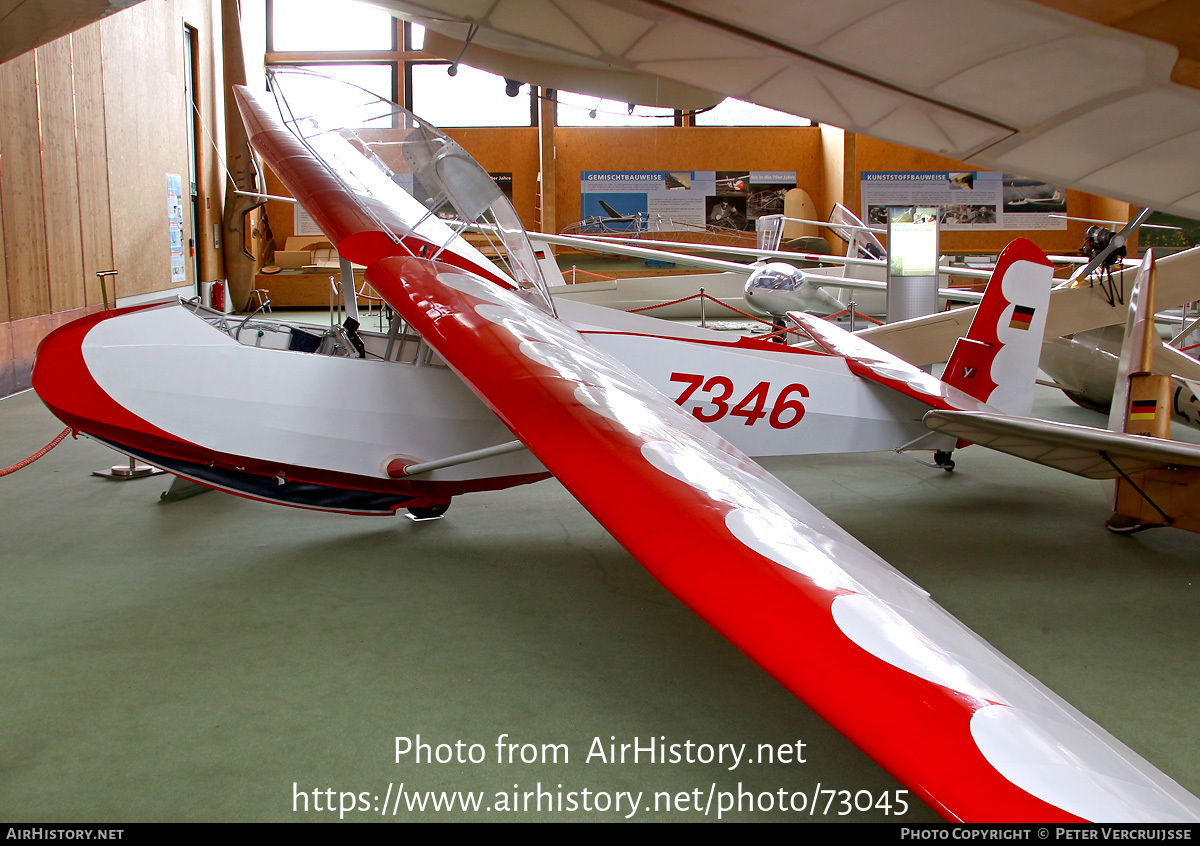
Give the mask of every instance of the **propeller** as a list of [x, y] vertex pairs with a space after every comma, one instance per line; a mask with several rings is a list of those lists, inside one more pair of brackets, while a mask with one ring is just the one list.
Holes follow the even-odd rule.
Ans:
[[1095, 254], [1088, 263], [1076, 269], [1067, 280], [1067, 284], [1073, 283], [1077, 279], [1083, 277], [1085, 278], [1103, 266], [1107, 266], [1108, 257], [1125, 246], [1130, 235], [1153, 213], [1153, 209], [1143, 208], [1138, 214], [1111, 237], [1107, 245]]

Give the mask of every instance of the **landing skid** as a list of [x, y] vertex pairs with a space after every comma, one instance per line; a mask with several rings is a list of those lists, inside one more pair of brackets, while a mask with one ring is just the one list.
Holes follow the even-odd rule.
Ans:
[[1162, 527], [1166, 524], [1156, 523], [1146, 523], [1134, 517], [1115, 512], [1105, 521], [1105, 526], [1110, 532], [1120, 535], [1129, 535], [1150, 529]]
[[425, 507], [411, 507], [406, 509], [408, 518], [415, 522], [422, 522], [442, 519], [449, 507], [449, 503], [442, 504]]

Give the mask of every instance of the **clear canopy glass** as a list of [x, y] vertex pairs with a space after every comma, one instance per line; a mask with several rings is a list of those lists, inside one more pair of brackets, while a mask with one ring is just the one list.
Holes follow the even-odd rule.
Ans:
[[830, 228], [834, 233], [848, 243], [848, 255], [855, 255], [862, 258], [881, 259], [886, 258], [886, 251], [876, 235], [856, 216], [841, 203], [835, 203], [829, 218]]
[[[355, 85], [297, 68], [279, 68], [270, 73], [270, 85], [284, 122], [358, 200], [359, 207], [408, 254], [436, 258], [448, 251], [487, 268], [494, 268], [539, 307], [554, 315], [553, 304], [530, 242], [514, 208], [490, 175], [458, 144], [434, 126], [392, 102]], [[464, 236], [471, 232], [483, 248], [495, 253], [495, 264]]]

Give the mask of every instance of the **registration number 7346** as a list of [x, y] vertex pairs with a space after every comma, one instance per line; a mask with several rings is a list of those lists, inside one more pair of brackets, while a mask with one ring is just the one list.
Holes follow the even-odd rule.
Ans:
[[770, 382], [761, 381], [737, 402], [731, 402], [737, 393], [733, 381], [727, 377], [675, 372], [671, 374], [670, 381], [683, 384], [685, 389], [674, 399], [681, 407], [692, 401], [702, 400], [692, 410], [692, 415], [704, 423], [713, 423], [727, 416], [744, 418], [744, 425], [752, 426], [765, 418], [771, 427], [778, 429], [788, 429], [799, 423], [804, 418], [805, 408], [801, 400], [809, 396], [808, 388], [798, 383], [789, 384], [776, 392]]

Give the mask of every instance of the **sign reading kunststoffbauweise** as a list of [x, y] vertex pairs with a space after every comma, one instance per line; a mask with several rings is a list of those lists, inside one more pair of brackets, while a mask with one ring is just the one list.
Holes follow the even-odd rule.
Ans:
[[608, 229], [635, 229], [655, 231], [676, 231], [680, 224], [690, 227], [707, 225], [725, 229], [752, 230], [759, 216], [783, 213], [785, 193], [796, 186], [796, 172], [742, 171], [682, 171], [582, 172], [581, 177], [581, 212], [585, 231], [591, 226]]
[[1050, 230], [1067, 228], [1066, 218], [1050, 216], [1067, 214], [1066, 189], [1040, 180], [997, 172], [861, 172], [862, 217], [872, 225], [886, 225], [888, 206], [939, 206], [939, 223], [943, 230]]

